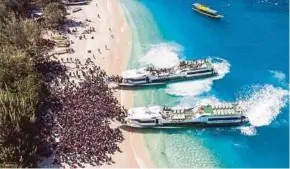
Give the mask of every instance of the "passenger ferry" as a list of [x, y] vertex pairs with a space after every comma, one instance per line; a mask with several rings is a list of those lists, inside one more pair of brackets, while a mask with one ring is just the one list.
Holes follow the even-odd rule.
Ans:
[[223, 18], [223, 16], [218, 14], [218, 12], [214, 10], [209, 8], [210, 7], [207, 7], [198, 3], [194, 3], [193, 6], [193, 10], [194, 10], [200, 13], [210, 17], [216, 18], [218, 19]]
[[204, 105], [192, 108], [166, 107], [157, 106], [145, 107], [141, 107], [133, 108], [128, 110], [128, 116], [126, 119], [126, 126], [137, 128], [178, 128], [183, 127], [206, 126], [234, 126], [241, 125], [249, 121], [248, 120], [243, 109], [239, 107], [237, 103], [223, 103], [219, 104]]
[[211, 77], [215, 76], [219, 73], [214, 69], [213, 65], [209, 60], [203, 59], [204, 60], [186, 61], [182, 61], [176, 66], [175, 66], [168, 68], [156, 68], [152, 66], [144, 67], [144, 68], [128, 70], [123, 72], [122, 75], [122, 82], [118, 84], [121, 87], [132, 87], [136, 86], [157, 85], [163, 85], [167, 83], [167, 82], [187, 80], [191, 79], [195, 79]]

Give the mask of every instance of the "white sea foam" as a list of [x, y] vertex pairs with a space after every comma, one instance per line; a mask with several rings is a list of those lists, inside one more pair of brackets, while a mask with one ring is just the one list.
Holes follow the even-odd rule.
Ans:
[[253, 126], [243, 126], [238, 128], [240, 129], [240, 130], [242, 134], [249, 136], [253, 136], [256, 135], [256, 131], [257, 132], [255, 127]]
[[177, 65], [178, 65], [181, 59], [180, 57], [182, 56], [182, 50], [183, 50], [181, 46], [175, 43], [159, 43], [161, 44], [153, 45], [152, 46], [148, 53], [143, 57], [139, 59], [139, 63], [144, 66], [145, 65], [154, 65], [154, 66], [159, 68], [170, 67]]
[[222, 79], [226, 74], [230, 72], [230, 65], [228, 61], [224, 59], [220, 58], [212, 58], [210, 59], [213, 63], [214, 68], [217, 70], [218, 74], [218, 76], [210, 78], [199, 80], [191, 81], [181, 82], [170, 84], [169, 84], [165, 90], [168, 94], [179, 96], [196, 96], [206, 92], [209, 92], [211, 89], [214, 80]]
[[[215, 77], [207, 79], [187, 82], [182, 82], [169, 85], [166, 90], [167, 93], [173, 95], [185, 96], [194, 95], [198, 95], [204, 92], [210, 91], [212, 85], [214, 80], [220, 79], [224, 77], [229, 71], [230, 65], [227, 60], [220, 58], [209, 58], [213, 63], [214, 68], [217, 70], [219, 75]], [[179, 64], [182, 59], [182, 52], [183, 50], [181, 46], [175, 43], [162, 43], [155, 45], [153, 45], [147, 54], [138, 61], [142, 66], [149, 65], [153, 65], [158, 68], [171, 67]]]
[[242, 107], [246, 110], [246, 116], [247, 116], [249, 120], [251, 125], [256, 127], [269, 125], [278, 115], [280, 113], [281, 109], [287, 105], [289, 92], [288, 91], [281, 88], [277, 88], [272, 85], [266, 85], [262, 86], [253, 86], [250, 91], [251, 93], [242, 96], [240, 99], [239, 105]]
[[269, 70], [269, 71], [275, 79], [276, 79], [281, 82], [285, 81], [286, 77], [286, 76], [283, 72], [276, 70]]
[[[247, 88], [245, 92], [241, 92], [240, 96], [238, 99], [239, 106], [244, 109], [249, 120], [250, 126], [243, 126], [239, 128], [242, 134], [250, 136], [253, 136], [257, 134], [256, 127], [266, 126], [272, 123], [281, 111], [281, 109], [285, 107], [288, 103], [289, 91], [278, 87], [274, 87], [273, 85], [258, 85]], [[193, 96], [183, 97], [180, 101], [180, 106], [184, 107], [201, 106], [199, 105], [216, 104], [224, 102], [213, 96], [204, 98]]]
[[212, 81], [210, 80], [198, 80], [196, 81], [192, 81], [176, 83], [168, 85], [166, 89], [165, 90], [168, 94], [180, 96], [195, 96], [200, 94], [206, 92], [210, 91], [212, 85]]

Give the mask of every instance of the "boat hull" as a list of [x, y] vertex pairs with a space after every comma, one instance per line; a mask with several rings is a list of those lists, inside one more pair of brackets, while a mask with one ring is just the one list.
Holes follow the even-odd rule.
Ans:
[[191, 8], [194, 10], [199, 13], [207, 16], [212, 18], [219, 19], [223, 18], [223, 16], [222, 15], [218, 15], [214, 16], [216, 15], [211, 15], [202, 11], [195, 8]]
[[165, 83], [150, 83], [136, 84], [124, 83], [120, 83], [119, 86], [122, 87], [133, 87], [148, 86], [155, 86], [164, 85], [167, 83], [163, 82]]
[[216, 127], [227, 127], [240, 126], [245, 124], [248, 122], [244, 122], [226, 123], [222, 123], [216, 124], [218, 123], [213, 124], [205, 123], [193, 122], [195, 123], [185, 124], [179, 124], [165, 125], [167, 126], [162, 125], [158, 126], [159, 125], [153, 126], [147, 126], [133, 125], [127, 124], [124, 126], [132, 128], [136, 128], [143, 129], [141, 128], [148, 129], [170, 129], [187, 128], [199, 128]]
[[217, 73], [211, 73], [213, 74], [208, 74], [196, 76], [191, 75], [193, 76], [188, 75], [184, 77], [172, 78], [164, 79], [163, 78], [164, 82], [154, 82], [134, 84], [132, 83], [123, 83], [117, 84], [121, 87], [132, 87], [149, 86], [166, 85], [168, 83], [180, 82], [190, 80], [196, 80], [206, 78], [214, 77], [218, 75]]

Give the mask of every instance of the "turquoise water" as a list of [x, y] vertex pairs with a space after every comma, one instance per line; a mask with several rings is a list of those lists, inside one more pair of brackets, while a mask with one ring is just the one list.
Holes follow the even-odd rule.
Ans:
[[167, 85], [166, 87], [134, 91], [134, 105], [138, 106], [162, 104], [171, 105], [193, 105], [207, 103], [229, 101], [240, 101], [248, 111], [247, 115], [250, 120], [250, 124], [243, 127], [170, 130], [148, 130], [144, 131], [146, 143], [154, 164], [158, 167], [289, 167], [289, 124], [288, 89], [289, 85], [288, 28], [288, 0], [221, 0], [217, 1], [201, 0], [199, 2], [210, 6], [220, 11], [226, 17], [221, 20], [213, 20], [192, 11], [190, 5], [196, 1], [188, 0], [122, 0], [122, 2], [131, 31], [132, 43], [132, 53], [129, 68], [136, 68], [150, 63], [160, 67], [172, 64], [181, 59], [197, 59], [207, 57], [212, 58], [223, 75], [218, 78]]

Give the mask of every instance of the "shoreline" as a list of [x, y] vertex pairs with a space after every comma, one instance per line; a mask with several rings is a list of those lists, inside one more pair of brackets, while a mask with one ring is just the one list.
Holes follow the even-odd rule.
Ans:
[[[108, 75], [120, 75], [122, 71], [126, 69], [130, 60], [132, 47], [131, 38], [131, 34], [126, 16], [120, 0], [92, 0], [88, 5], [67, 7], [70, 14], [67, 18], [72, 21], [70, 24], [78, 23], [75, 25], [67, 25], [69, 30], [76, 30], [76, 33], [68, 34], [68, 39], [73, 42], [69, 47], [75, 51], [72, 53], [67, 52], [61, 53], [64, 49], [58, 47], [53, 51], [60, 54], [55, 56], [55, 59], [60, 60], [67, 66], [70, 79], [77, 82], [80, 80], [76, 76], [79, 68], [75, 66], [74, 61], [77, 60], [82, 63], [86, 63], [88, 59], [96, 65], [101, 67]], [[104, 164], [100, 166], [96, 166], [96, 168], [139, 168], [144, 167], [149, 168], [153, 167], [145, 142], [143, 134], [137, 133], [133, 133], [129, 131], [121, 130], [125, 139], [122, 143], [118, 143], [122, 153], [116, 152], [115, 154], [111, 155], [114, 162], [112, 165]], [[114, 93], [120, 104], [127, 109], [133, 107], [133, 92], [117, 90]], [[43, 160], [42, 167], [52, 167], [50, 159]], [[84, 31], [89, 29], [93, 28], [96, 30], [86, 35], [82, 35]], [[76, 8], [82, 9], [76, 12], [71, 12]], [[112, 127], [118, 125], [116, 122], [112, 122]], [[93, 166], [85, 164], [85, 166], [90, 168]], [[50, 35], [55, 37], [55, 34]], [[85, 36], [81, 38], [80, 36]]]
[[[111, 14], [110, 21], [115, 26], [111, 28], [119, 33], [116, 34], [116, 39], [119, 38], [114, 44], [116, 48], [109, 57], [106, 62], [105, 67], [106, 72], [110, 75], [114, 73], [120, 75], [123, 70], [126, 70], [131, 58], [132, 42], [131, 33], [129, 27], [123, 8], [122, 8], [120, 0], [114, 0], [110, 1], [106, 1], [107, 3], [102, 5], [107, 5], [107, 11]], [[108, 168], [142, 168], [144, 167], [149, 168], [153, 167], [147, 148], [144, 141], [144, 136], [139, 133], [133, 133], [128, 131], [122, 130], [125, 140], [119, 145], [120, 149], [124, 152], [114, 154], [112, 158], [116, 162], [111, 165], [104, 165], [100, 167]], [[133, 91], [124, 91], [120, 90], [116, 92], [116, 96], [118, 99], [121, 105], [127, 109], [133, 107]], [[118, 70], [112, 69], [112, 64], [121, 63]]]

